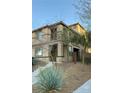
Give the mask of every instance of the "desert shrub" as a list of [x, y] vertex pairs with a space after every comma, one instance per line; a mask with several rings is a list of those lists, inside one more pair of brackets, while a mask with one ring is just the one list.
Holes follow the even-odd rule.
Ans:
[[37, 82], [39, 93], [51, 93], [51, 91], [56, 91], [56, 92], [60, 91], [63, 84], [63, 72], [60, 68], [51, 67], [47, 68], [43, 70], [39, 71], [38, 78], [38, 84]]

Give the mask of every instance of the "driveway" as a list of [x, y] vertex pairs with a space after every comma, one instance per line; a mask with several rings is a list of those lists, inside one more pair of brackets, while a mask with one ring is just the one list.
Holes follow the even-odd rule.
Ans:
[[91, 80], [89, 80], [80, 87], [73, 92], [74, 93], [91, 93]]

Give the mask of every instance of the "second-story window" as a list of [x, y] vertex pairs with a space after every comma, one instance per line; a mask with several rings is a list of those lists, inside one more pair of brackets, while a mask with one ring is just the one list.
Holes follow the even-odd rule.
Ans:
[[36, 33], [37, 37], [38, 40], [42, 40], [43, 38], [44, 33], [42, 32], [38, 32]]

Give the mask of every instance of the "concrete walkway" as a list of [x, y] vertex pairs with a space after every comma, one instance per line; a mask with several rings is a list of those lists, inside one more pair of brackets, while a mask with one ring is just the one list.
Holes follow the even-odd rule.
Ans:
[[74, 93], [91, 93], [91, 80], [89, 80], [86, 82], [80, 87], [73, 92]]

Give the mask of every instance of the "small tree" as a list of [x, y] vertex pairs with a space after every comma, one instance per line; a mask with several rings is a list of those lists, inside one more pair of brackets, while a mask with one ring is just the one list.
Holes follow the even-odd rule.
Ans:
[[69, 61], [69, 52], [68, 48], [69, 50], [69, 45], [70, 43], [76, 45], [82, 45], [81, 41], [82, 43], [82, 36], [77, 33], [73, 31], [72, 32], [70, 28], [65, 28], [62, 33], [62, 40], [67, 47], [67, 61]]
[[75, 3], [74, 6], [76, 10], [76, 12], [80, 19], [82, 23], [83, 24], [88, 26], [85, 27], [87, 30], [86, 34], [82, 35], [82, 39], [83, 51], [83, 60], [82, 60], [84, 64], [85, 58], [85, 52], [87, 48], [91, 46], [90, 42], [91, 44], [91, 31], [90, 33], [91, 29], [91, 0], [78, 0], [76, 5]]
[[74, 6], [76, 10], [76, 12], [80, 19], [82, 23], [82, 24], [87, 25], [86, 28], [88, 31], [91, 31], [91, 0], [78, 0], [76, 5], [75, 3]]
[[70, 40], [70, 36], [69, 35], [70, 29], [66, 28], [65, 27], [61, 34], [63, 43], [67, 46], [66, 50], [67, 48], [67, 60], [69, 63], [69, 53], [68, 48], [69, 50], [69, 44], [71, 41]]
[[87, 47], [88, 49], [89, 44], [87, 34], [86, 35], [82, 35], [82, 39], [83, 51], [83, 58], [82, 61], [84, 65], [85, 59], [85, 54]]

